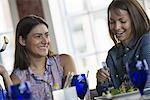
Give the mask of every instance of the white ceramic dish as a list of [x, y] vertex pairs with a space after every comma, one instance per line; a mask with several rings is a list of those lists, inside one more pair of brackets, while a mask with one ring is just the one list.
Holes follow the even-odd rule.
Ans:
[[95, 97], [94, 100], [139, 100], [139, 99], [141, 96], [139, 92], [137, 91], [133, 91], [135, 92], [131, 92], [119, 94], [112, 96], [105, 96]]

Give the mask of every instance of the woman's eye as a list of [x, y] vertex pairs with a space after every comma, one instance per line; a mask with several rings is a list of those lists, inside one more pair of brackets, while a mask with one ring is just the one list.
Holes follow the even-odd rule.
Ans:
[[126, 21], [121, 21], [121, 23], [126, 23]]
[[41, 35], [37, 35], [34, 37], [41, 38]]
[[49, 37], [49, 34], [48, 33], [44, 36]]

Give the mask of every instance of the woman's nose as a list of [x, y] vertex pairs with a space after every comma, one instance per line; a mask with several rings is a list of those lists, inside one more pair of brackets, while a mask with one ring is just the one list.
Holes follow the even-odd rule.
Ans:
[[45, 36], [43, 36], [42, 39], [42, 43], [48, 43], [49, 40], [50, 39]]
[[116, 23], [114, 29], [117, 30], [119, 30], [121, 27], [121, 23], [117, 22]]

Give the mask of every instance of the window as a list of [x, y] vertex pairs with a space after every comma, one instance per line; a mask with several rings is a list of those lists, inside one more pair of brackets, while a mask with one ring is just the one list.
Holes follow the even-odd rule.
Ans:
[[[1, 24], [0, 25], [0, 49], [1, 49], [4, 42], [4, 36], [6, 36], [9, 41], [9, 42], [5, 50], [6, 51], [0, 52], [0, 63], [4, 65], [8, 72], [11, 73], [13, 67], [14, 47], [13, 48], [14, 44], [14, 38], [12, 22], [10, 11], [9, 4], [8, 5], [8, 0], [0, 0], [0, 10], [1, 14], [0, 19]], [[3, 87], [3, 81], [1, 77], [0, 79], [0, 83]]]
[[[49, 3], [52, 17], [57, 44], [59, 53], [67, 53], [72, 54], [73, 58], [74, 57], [77, 68], [78, 73], [84, 73], [86, 74], [88, 70], [89, 72], [88, 78], [89, 82], [89, 88], [93, 90], [96, 86], [96, 74], [97, 70], [101, 67], [101, 61], [105, 61], [107, 54], [108, 50], [112, 47], [113, 43], [109, 36], [108, 32], [107, 19], [107, 8], [110, 3], [113, 0], [49, 0]], [[141, 0], [140, 0], [142, 4], [144, 2]], [[150, 1], [148, 0], [144, 0], [148, 2]]]
[[144, 0], [145, 7], [148, 15], [150, 19], [150, 0]]
[[108, 49], [110, 49], [110, 48], [113, 44], [109, 36], [107, 27], [106, 16], [107, 5], [112, 1], [110, 0], [101, 1], [99, 0], [54, 0], [49, 0], [50, 7], [52, 15], [53, 25], [54, 23], [54, 29], [56, 37], [58, 48], [59, 53], [67, 53], [72, 54], [72, 55], [75, 59], [75, 61], [77, 68], [78, 73], [85, 73], [85, 75], [89, 69], [89, 74], [88, 76], [90, 89], [91, 89], [95, 88], [96, 84], [96, 72], [99, 68], [102, 61], [105, 61]]

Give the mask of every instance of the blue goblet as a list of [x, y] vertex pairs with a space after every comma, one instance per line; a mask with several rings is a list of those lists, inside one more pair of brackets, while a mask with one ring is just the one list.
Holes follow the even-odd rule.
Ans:
[[72, 79], [71, 86], [75, 86], [76, 88], [77, 94], [80, 99], [83, 100], [86, 94], [88, 89], [88, 85], [85, 74], [80, 74], [78, 75], [74, 75]]
[[9, 94], [10, 96], [9, 100], [32, 100], [32, 94], [30, 88], [30, 83], [26, 81], [15, 85], [10, 86], [9, 90]]
[[148, 69], [148, 65], [145, 59], [143, 60], [141, 60], [135, 61], [129, 64], [126, 64], [126, 68], [129, 76], [129, 78], [134, 86], [139, 89], [141, 95], [143, 95], [143, 90], [145, 86], [146, 80], [147, 82]]

